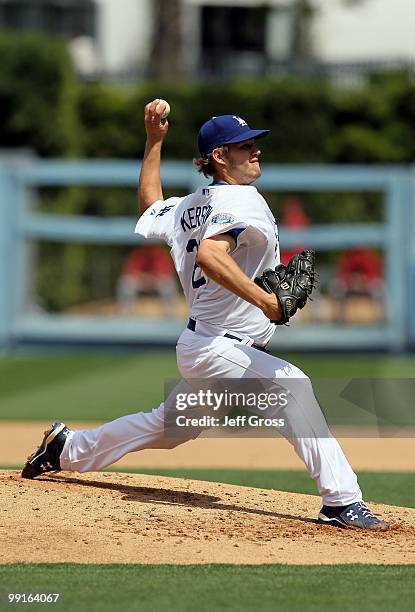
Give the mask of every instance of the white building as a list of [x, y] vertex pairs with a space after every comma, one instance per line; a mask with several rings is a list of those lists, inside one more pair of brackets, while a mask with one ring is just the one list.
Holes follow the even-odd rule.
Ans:
[[339, 61], [400, 60], [415, 61], [415, 38], [414, 34], [415, 18], [415, 0], [366, 0], [349, 8], [340, 0], [313, 0], [319, 11], [315, 21], [314, 31], [316, 50], [319, 56], [325, 61]]
[[[313, 25], [313, 41], [317, 58], [324, 62], [341, 61], [403, 60], [415, 61], [415, 37], [413, 33], [415, 21], [415, 0], [364, 0], [351, 6], [344, 0], [310, 0], [316, 9]], [[184, 43], [184, 60], [186, 64], [195, 66], [202, 61], [209, 41], [221, 35], [220, 26], [221, 14], [229, 19], [222, 24], [224, 39], [221, 44], [228, 49], [235, 45], [235, 38], [241, 36], [249, 43], [250, 37], [256, 39], [256, 50], [239, 50], [239, 59], [243, 62], [254, 62], [255, 55], [266, 54], [270, 60], [285, 60], [291, 44], [294, 0], [190, 0], [182, 0], [182, 31]], [[152, 22], [153, 0], [96, 0], [98, 8], [98, 41], [100, 60], [105, 71], [114, 72], [127, 70], [135, 65], [145, 65], [148, 60], [152, 39]], [[266, 5], [269, 7], [263, 23], [257, 9]]]
[[144, 65], [148, 60], [152, 42], [153, 16], [152, 12], [153, 0], [95, 0], [97, 7], [97, 44], [101, 67], [105, 72], [110, 73], [124, 72], [139, 65]]
[[[221, 70], [226, 74], [231, 72], [258, 74], [273, 64], [292, 58], [296, 27], [295, 8], [300, 0], [181, 0], [182, 64], [190, 77]], [[154, 0], [0, 0], [0, 27], [34, 28], [60, 33], [70, 39], [79, 70], [86, 74], [101, 71], [110, 74], [134, 72], [145, 75], [154, 38]], [[415, 21], [415, 0], [307, 0], [315, 9], [311, 30], [312, 44], [316, 59], [322, 62], [406, 61], [415, 63], [415, 37], [413, 33]]]

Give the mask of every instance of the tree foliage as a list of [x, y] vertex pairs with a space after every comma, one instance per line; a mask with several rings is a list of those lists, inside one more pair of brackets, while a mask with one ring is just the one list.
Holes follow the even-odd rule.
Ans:
[[69, 156], [80, 152], [79, 145], [76, 101], [77, 87], [66, 46], [63, 42], [36, 35], [17, 36], [10, 34], [2, 34], [0, 38], [0, 106], [2, 110], [2, 121], [0, 125], [0, 143], [2, 147], [31, 147], [41, 156]]
[[[26, 36], [1, 35], [0, 40], [0, 102], [3, 120], [0, 126], [0, 147], [5, 148], [30, 147], [37, 155], [46, 157], [126, 158], [139, 159], [144, 152], [145, 134], [143, 122], [143, 106], [154, 97], [163, 97], [171, 103], [170, 130], [163, 149], [163, 159], [190, 160], [196, 155], [195, 139], [200, 125], [212, 115], [235, 113], [245, 117], [255, 127], [272, 129], [263, 147], [263, 161], [267, 163], [367, 163], [413, 163], [415, 156], [415, 83], [407, 74], [375, 75], [362, 89], [338, 90], [326, 82], [274, 78], [270, 80], [198, 83], [149, 81], [125, 89], [101, 83], [81, 84], [76, 81], [64, 43], [32, 35]], [[113, 287], [126, 252], [124, 248], [115, 249], [111, 257], [100, 248], [74, 244], [42, 243], [38, 251], [38, 290], [46, 307], [58, 311], [85, 300], [105, 297]], [[42, 191], [37, 204], [43, 211], [63, 214], [114, 215], [135, 215], [136, 203], [134, 190], [83, 188], [72, 186], [65, 189]], [[378, 194], [302, 194], [313, 213], [313, 222], [331, 222], [341, 209], [343, 222], [381, 220]], [[277, 216], [283, 194], [267, 194]], [[339, 204], [335, 213], [334, 202]]]

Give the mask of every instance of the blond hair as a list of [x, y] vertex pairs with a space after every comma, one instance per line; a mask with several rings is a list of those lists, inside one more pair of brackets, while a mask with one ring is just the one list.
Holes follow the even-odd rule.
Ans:
[[[193, 159], [193, 163], [197, 169], [199, 173], [203, 173], [204, 177], [214, 176], [217, 172], [217, 168], [211, 152], [208, 155]], [[215, 148], [221, 149], [223, 151], [228, 151], [228, 145], [223, 145]]]

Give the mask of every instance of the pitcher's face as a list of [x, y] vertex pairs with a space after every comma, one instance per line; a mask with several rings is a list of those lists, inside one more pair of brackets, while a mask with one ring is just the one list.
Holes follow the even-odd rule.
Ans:
[[224, 151], [224, 160], [226, 164], [226, 168], [224, 168], [224, 173], [237, 184], [249, 184], [256, 180], [261, 174], [259, 159], [261, 152], [257, 145], [255, 139], [244, 141], [239, 143], [227, 145], [227, 151]]

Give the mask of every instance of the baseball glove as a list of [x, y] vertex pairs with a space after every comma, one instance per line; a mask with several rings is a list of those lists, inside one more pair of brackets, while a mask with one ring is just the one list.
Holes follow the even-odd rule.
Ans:
[[275, 270], [271, 269], [266, 269], [261, 276], [254, 279], [254, 282], [268, 293], [274, 293], [280, 303], [282, 315], [281, 319], [277, 321], [270, 321], [278, 325], [285, 325], [289, 320], [298, 310], [303, 308], [311, 294], [314, 287], [315, 281], [314, 261], [315, 257], [314, 251], [310, 250], [305, 250], [300, 253], [293, 256], [286, 266], [282, 264], [276, 266]]

